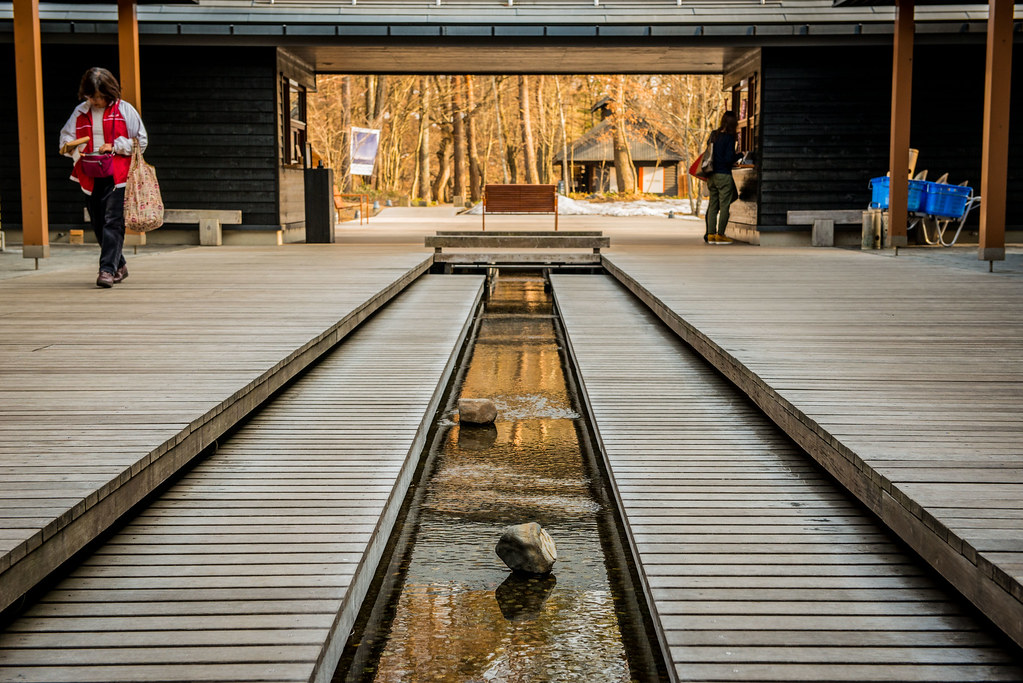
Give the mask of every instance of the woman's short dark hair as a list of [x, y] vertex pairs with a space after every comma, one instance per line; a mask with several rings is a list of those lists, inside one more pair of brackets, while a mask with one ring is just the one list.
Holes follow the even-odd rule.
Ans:
[[727, 134], [736, 135], [738, 124], [738, 119], [734, 111], [728, 110], [723, 113], [720, 125], [718, 130]]
[[78, 94], [80, 100], [98, 94], [103, 95], [107, 100], [109, 104], [120, 98], [120, 88], [117, 80], [109, 70], [98, 67], [94, 67], [87, 70], [82, 78]]

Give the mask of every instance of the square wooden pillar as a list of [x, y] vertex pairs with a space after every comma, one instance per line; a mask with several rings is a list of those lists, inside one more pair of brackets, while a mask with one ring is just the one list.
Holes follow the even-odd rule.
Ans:
[[913, 54], [915, 25], [914, 12], [915, 0], [896, 0], [896, 13], [894, 29], [890, 153], [889, 167], [890, 172], [889, 223], [888, 243], [884, 246], [897, 247], [907, 245], [908, 199], [908, 167], [911, 119]]
[[980, 260], [1005, 260], [1005, 231], [1011, 78], [1014, 0], [989, 0], [989, 10], [986, 59], [981, 187], [980, 230], [978, 255]]
[[13, 8], [19, 152], [20, 160], [23, 238], [23, 257], [28, 258], [44, 258], [49, 256], [48, 221], [42, 86], [41, 44], [38, 0], [14, 0]]
[[[131, 104], [141, 113], [140, 94], [140, 75], [139, 42], [136, 0], [118, 0], [118, 28], [120, 81], [122, 98]], [[128, 229], [125, 236], [125, 246], [140, 246], [146, 244], [146, 234]]]

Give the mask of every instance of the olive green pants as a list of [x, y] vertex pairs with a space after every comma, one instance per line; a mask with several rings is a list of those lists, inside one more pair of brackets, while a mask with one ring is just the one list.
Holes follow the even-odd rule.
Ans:
[[730, 205], [733, 201], [734, 183], [730, 173], [714, 173], [708, 178], [709, 202], [706, 217], [706, 234], [715, 234], [724, 235], [729, 218]]

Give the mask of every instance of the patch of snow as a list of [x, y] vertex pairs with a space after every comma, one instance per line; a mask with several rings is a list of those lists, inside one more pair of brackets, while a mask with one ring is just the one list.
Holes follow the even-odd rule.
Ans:
[[[691, 207], [688, 199], [668, 199], [656, 201], [643, 200], [626, 202], [593, 202], [582, 200], [576, 200], [563, 195], [559, 195], [558, 204], [558, 215], [595, 215], [618, 216], [667, 216], [668, 212], [672, 212], [676, 215], [691, 215]], [[482, 203], [479, 203], [462, 213], [472, 215], [482, 215]], [[706, 207], [706, 199], [701, 206]]]

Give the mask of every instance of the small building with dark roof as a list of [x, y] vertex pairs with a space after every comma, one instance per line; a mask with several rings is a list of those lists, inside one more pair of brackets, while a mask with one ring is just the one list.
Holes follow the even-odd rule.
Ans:
[[[680, 168], [686, 157], [683, 148], [644, 118], [630, 117], [626, 124], [626, 137], [631, 157], [637, 173], [637, 189], [643, 192], [677, 197], [680, 193], [679, 179], [684, 177]], [[609, 98], [604, 98], [595, 104], [593, 110], [602, 112], [602, 120], [583, 135], [568, 146], [568, 161], [572, 169], [574, 191], [587, 192], [605, 192], [618, 190], [614, 164], [614, 126], [608, 116]], [[562, 164], [564, 154], [560, 151], [555, 157], [556, 164]]]

